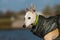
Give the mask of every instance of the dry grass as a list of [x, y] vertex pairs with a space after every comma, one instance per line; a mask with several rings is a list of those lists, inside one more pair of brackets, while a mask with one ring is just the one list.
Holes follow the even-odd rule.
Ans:
[[0, 29], [7, 29], [11, 28], [11, 25], [12, 21], [8, 18], [2, 18], [4, 19], [0, 19]]

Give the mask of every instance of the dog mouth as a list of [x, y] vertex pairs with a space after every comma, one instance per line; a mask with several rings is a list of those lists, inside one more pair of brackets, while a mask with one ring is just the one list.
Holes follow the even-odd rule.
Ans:
[[30, 24], [33, 25], [33, 24], [34, 23]]

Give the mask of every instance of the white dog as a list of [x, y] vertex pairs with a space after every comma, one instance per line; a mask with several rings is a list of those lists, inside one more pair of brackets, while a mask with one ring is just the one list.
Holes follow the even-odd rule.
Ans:
[[[23, 24], [27, 27], [25, 28], [29, 27], [29, 25], [36, 23], [35, 19], [36, 21], [36, 15], [37, 15], [34, 9], [31, 8], [30, 10], [26, 12], [25, 19], [25, 23]], [[45, 35], [44, 35], [43, 39], [46, 40], [52, 40], [58, 37], [59, 36], [59, 32], [57, 28], [55, 29], [54, 30], [50, 32]], [[43, 14], [40, 15], [45, 16]], [[38, 20], [38, 19], [37, 18], [37, 20]]]

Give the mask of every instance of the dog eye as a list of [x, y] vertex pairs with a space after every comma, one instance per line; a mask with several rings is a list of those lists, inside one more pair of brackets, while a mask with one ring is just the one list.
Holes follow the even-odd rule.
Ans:
[[31, 17], [28, 17], [28, 19], [31, 19]]

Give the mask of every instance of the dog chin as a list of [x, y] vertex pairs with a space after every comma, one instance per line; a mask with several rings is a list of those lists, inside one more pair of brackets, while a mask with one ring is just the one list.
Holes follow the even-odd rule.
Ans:
[[31, 29], [32, 27], [32, 25], [30, 25], [25, 28]]

